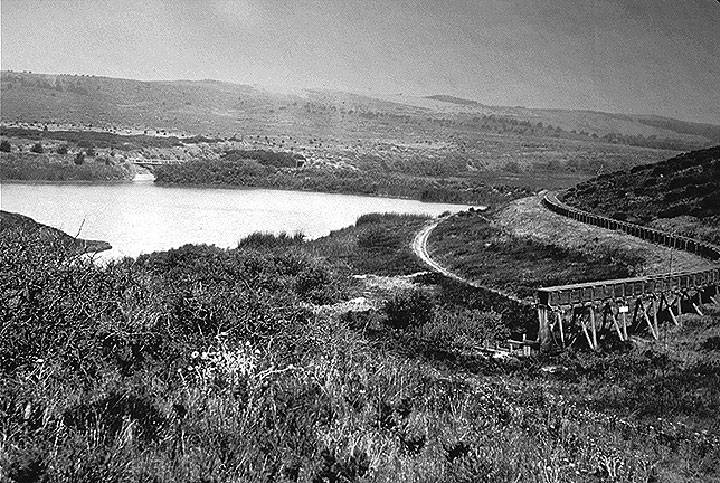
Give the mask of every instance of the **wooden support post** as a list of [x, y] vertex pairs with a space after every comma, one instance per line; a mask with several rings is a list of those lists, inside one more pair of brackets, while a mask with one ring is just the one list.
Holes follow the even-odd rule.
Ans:
[[678, 293], [676, 297], [677, 315], [676, 324], [680, 324], [682, 320], [681, 318], [682, 312], [682, 308], [681, 304], [682, 300], [682, 294]]
[[659, 313], [655, 296], [652, 300], [652, 304], [653, 322], [654, 332], [656, 339], [659, 339], [658, 320], [657, 314]]
[[708, 297], [711, 303], [718, 305], [720, 305], [720, 299], [718, 296], [718, 292], [720, 292], [720, 290], [719, 286], [715, 286], [714, 289], [715, 294], [713, 295], [712, 296], [710, 290], [707, 290], [708, 294]]
[[626, 336], [623, 336], [616, 317], [614, 313], [610, 312], [614, 325], [620, 341], [622, 341], [626, 340]]
[[623, 331], [623, 340], [626, 341], [628, 340], [627, 323], [626, 316], [626, 312], [624, 312], [622, 313]]
[[659, 337], [653, 325], [650, 321], [646, 311], [646, 308], [643, 302], [642, 310], [642, 314], [643, 312], [644, 319], [650, 330], [653, 336], [657, 341]]
[[703, 314], [698, 305], [697, 306], [694, 302], [692, 303], [693, 309], [697, 315], [701, 315], [702, 316]]
[[598, 344], [597, 337], [597, 333], [595, 317], [595, 312], [594, 307], [590, 304], [589, 308], [591, 327], [593, 338], [593, 348], [597, 350]]
[[588, 345], [591, 349], [594, 349], [587, 327], [581, 316], [577, 318], [580, 320], [581, 326], [586, 338]]
[[557, 314], [559, 329], [560, 335], [561, 345], [564, 350], [565, 347], [565, 343], [563, 325], [563, 315], [561, 311], [558, 311]]
[[638, 303], [640, 299], [639, 298], [635, 300], [635, 304], [632, 321], [633, 331], [636, 331], [638, 326], [637, 321], [637, 317], [639, 309], [640, 304]]
[[701, 315], [702, 316], [703, 314], [700, 308], [695, 302], [691, 300], [691, 303], [694, 311], [697, 315]]
[[587, 327], [582, 319], [580, 319], [580, 324], [582, 327], [583, 331], [585, 334], [585, 338], [588, 342], [588, 346], [592, 349], [594, 349], [594, 348], [592, 344], [592, 340], [590, 340], [590, 335], [587, 330]]
[[548, 350], [551, 342], [551, 337], [549, 325], [548, 320], [548, 306], [538, 306], [538, 313], [539, 329], [538, 336], [540, 344], [541, 350]]
[[679, 325], [679, 324], [676, 317], [674, 313], [673, 314], [672, 306], [668, 304], [667, 306], [667, 310], [674, 325]]
[[608, 306], [604, 305], [602, 309], [603, 320], [602, 323], [602, 328], [605, 338], [607, 338], [607, 316]]
[[[700, 307], [696, 304], [695, 303], [692, 297], [689, 297], [689, 299], [693, 308], [694, 312], [698, 315], [702, 316], [703, 314], [700, 309]], [[702, 297], [701, 292], [698, 292], [699, 302], [701, 305], [702, 301]]]

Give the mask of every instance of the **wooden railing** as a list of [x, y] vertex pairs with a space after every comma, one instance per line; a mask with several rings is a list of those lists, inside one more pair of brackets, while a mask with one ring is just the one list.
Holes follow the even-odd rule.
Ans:
[[[537, 292], [537, 306], [539, 325], [539, 341], [542, 347], [547, 348], [552, 340], [551, 331], [550, 312], [560, 313], [558, 321], [562, 341], [563, 313], [568, 310], [582, 321], [582, 314], [577, 313], [578, 307], [589, 312], [592, 340], [587, 331], [587, 326], [583, 325], [590, 347], [597, 348], [597, 335], [595, 331], [595, 311], [601, 306], [599, 314], [607, 315], [607, 304], [618, 302], [628, 311], [628, 305], [635, 304], [635, 318], [639, 307], [647, 320], [645, 299], [651, 299], [652, 313], [654, 321], [653, 334], [657, 339], [657, 299], [660, 299], [660, 308], [665, 303], [667, 308], [666, 294], [675, 294], [675, 304], [679, 315], [682, 299], [690, 299], [695, 309], [700, 312], [694, 300], [701, 304], [705, 301], [720, 303], [720, 265], [690, 272], [671, 273], [540, 288]], [[587, 212], [567, 205], [558, 200], [556, 193], [550, 192], [543, 197], [541, 204], [556, 213], [589, 224], [610, 229], [618, 230], [654, 243], [689, 252], [716, 261], [720, 259], [720, 248], [712, 244]], [[627, 335], [619, 332], [621, 340], [627, 340]]]
[[542, 202], [545, 207], [563, 216], [575, 219], [581, 222], [615, 230], [620, 230], [653, 243], [687, 251], [694, 254], [713, 260], [720, 260], [720, 247], [691, 238], [672, 234], [651, 228], [613, 219], [574, 208], [558, 200], [556, 192], [549, 192], [543, 197]]

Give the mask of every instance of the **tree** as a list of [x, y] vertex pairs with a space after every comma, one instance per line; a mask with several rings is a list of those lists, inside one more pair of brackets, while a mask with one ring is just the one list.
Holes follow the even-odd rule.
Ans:
[[57, 149], [57, 154], [63, 154], [63, 155], [68, 153], [68, 148], [67, 144], [61, 144]]
[[43, 153], [43, 149], [41, 144], [42, 143], [38, 142], [31, 147], [30, 151], [34, 153]]
[[4, 140], [1, 142], [0, 143], [0, 152], [11, 152], [11, 146], [9, 142], [10, 141]]
[[74, 161], [76, 165], [82, 165], [84, 162], [85, 155], [81, 152], [78, 152], [76, 155], [75, 160], [76, 161]]

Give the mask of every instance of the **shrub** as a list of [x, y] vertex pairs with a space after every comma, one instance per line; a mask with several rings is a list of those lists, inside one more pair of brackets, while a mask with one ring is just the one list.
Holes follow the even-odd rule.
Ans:
[[304, 235], [301, 233], [295, 233], [293, 236], [283, 232], [277, 235], [261, 232], [256, 232], [242, 239], [238, 243], [238, 248], [283, 248], [292, 246], [301, 245], [304, 239]]
[[413, 291], [408, 294], [403, 294], [397, 295], [392, 299], [387, 301], [383, 308], [387, 318], [386, 325], [394, 329], [404, 330], [410, 328], [415, 328], [424, 326], [433, 316], [433, 300], [421, 291]]
[[383, 227], [376, 228], [373, 228], [362, 234], [358, 237], [358, 246], [362, 248], [373, 249], [383, 249], [392, 248], [398, 245], [401, 241], [399, 236], [397, 233]]
[[42, 153], [44, 152], [42, 146], [40, 142], [36, 143], [30, 148], [31, 153], [32, 152], [35, 153]]
[[68, 153], [68, 145], [66, 144], [61, 144], [57, 149], [57, 154], [59, 154], [63, 155]]
[[165, 418], [149, 399], [131, 395], [111, 393], [90, 404], [82, 403], [66, 409], [63, 415], [63, 421], [66, 426], [82, 433], [86, 433], [94, 430], [102, 433], [106, 440], [110, 442], [115, 439], [121, 430], [125, 419], [132, 421], [135, 425], [135, 432], [145, 442], [156, 441], [165, 422]]
[[81, 152], [78, 152], [75, 157], [75, 159], [74, 161], [76, 165], [82, 165], [84, 162], [85, 155]]
[[427, 323], [422, 330], [425, 336], [441, 345], [447, 345], [454, 348], [463, 349], [471, 349], [483, 344], [485, 341], [490, 342], [507, 339], [510, 335], [510, 330], [503, 322], [500, 314], [469, 309], [454, 306], [438, 308], [432, 315], [432, 321]]
[[11, 152], [11, 144], [6, 140], [2, 140], [4, 141], [0, 142], [0, 152]]

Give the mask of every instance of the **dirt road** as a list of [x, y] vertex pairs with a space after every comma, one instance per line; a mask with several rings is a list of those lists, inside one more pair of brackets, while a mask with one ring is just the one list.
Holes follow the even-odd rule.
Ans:
[[466, 284], [489, 291], [510, 299], [521, 304], [528, 304], [528, 301], [523, 300], [512, 294], [489, 287], [472, 281], [453, 272], [441, 265], [430, 256], [428, 249], [428, 239], [433, 230], [438, 226], [440, 222], [448, 218], [443, 218], [432, 221], [417, 233], [413, 241], [412, 246], [413, 252], [422, 260], [435, 271], [460, 282]]

